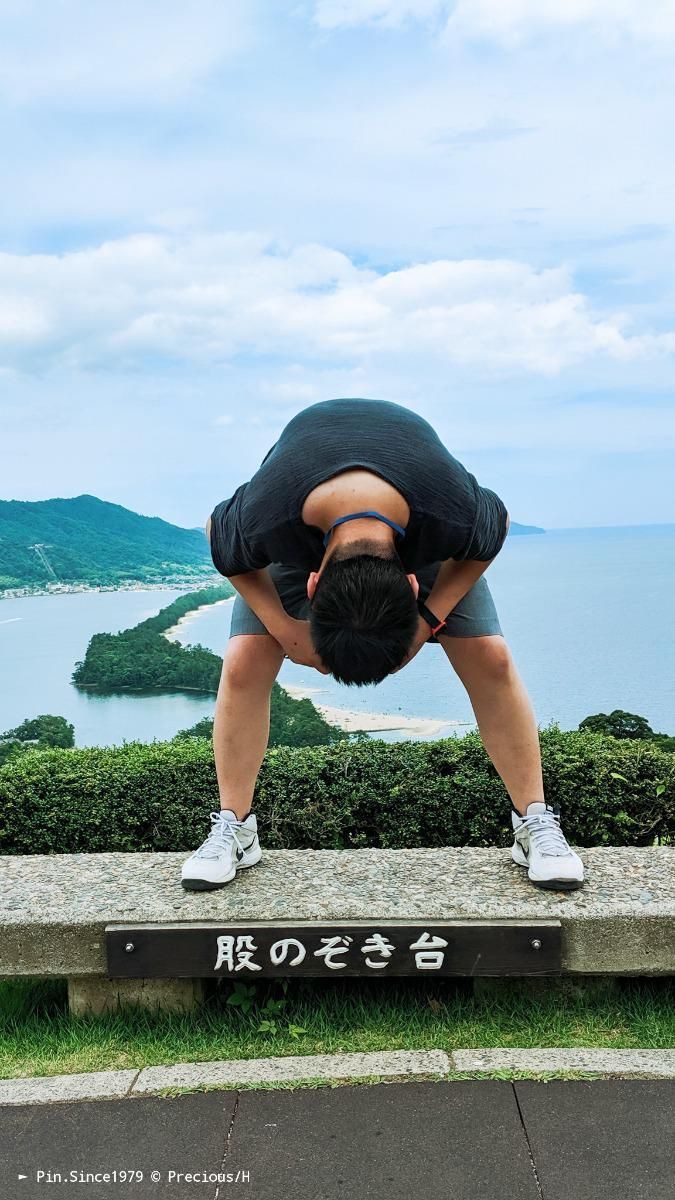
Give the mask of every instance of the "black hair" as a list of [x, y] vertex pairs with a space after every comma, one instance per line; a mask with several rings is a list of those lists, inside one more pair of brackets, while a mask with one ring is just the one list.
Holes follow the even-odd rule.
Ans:
[[342, 683], [361, 686], [382, 681], [391, 671], [400, 666], [410, 646], [418, 624], [417, 601], [403, 565], [394, 547], [384, 556], [381, 544], [362, 538], [338, 549], [329, 559], [317, 584], [310, 609], [310, 635], [316, 651], [335, 679]]

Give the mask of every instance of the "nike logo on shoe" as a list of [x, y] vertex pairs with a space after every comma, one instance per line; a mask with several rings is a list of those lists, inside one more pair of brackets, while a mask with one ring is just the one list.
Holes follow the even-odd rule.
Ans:
[[243, 858], [243, 852], [241, 849], [237, 849], [236, 854], [237, 861]]

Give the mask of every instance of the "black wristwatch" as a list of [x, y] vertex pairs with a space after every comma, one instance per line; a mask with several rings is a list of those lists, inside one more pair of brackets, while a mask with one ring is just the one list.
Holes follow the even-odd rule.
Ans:
[[424, 602], [418, 599], [418, 611], [425, 621], [429, 624], [434, 635], [447, 626], [446, 619], [439, 620], [424, 603]]

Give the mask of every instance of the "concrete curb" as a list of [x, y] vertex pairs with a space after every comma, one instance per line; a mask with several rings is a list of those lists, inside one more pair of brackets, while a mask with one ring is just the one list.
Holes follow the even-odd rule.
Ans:
[[675, 1049], [648, 1050], [642, 1049], [570, 1048], [525, 1049], [517, 1048], [498, 1048], [483, 1050], [458, 1050], [451, 1055], [455, 1071], [468, 1073], [512, 1071], [533, 1073], [581, 1071], [596, 1073], [606, 1079], [626, 1076], [659, 1079], [675, 1078]]
[[406, 1079], [514, 1072], [532, 1075], [567, 1072], [593, 1073], [601, 1078], [675, 1079], [675, 1049], [548, 1048], [544, 1049], [499, 1048], [455, 1051], [428, 1050], [271, 1057], [262, 1059], [185, 1063], [140, 1069], [0, 1080], [0, 1105], [42, 1104], [60, 1101], [81, 1101], [151, 1095], [167, 1089], [179, 1088], [188, 1090], [209, 1087], [237, 1089], [238, 1085], [310, 1080], [345, 1080], [371, 1077], [386, 1077]]
[[35, 1104], [69, 1100], [86, 1100], [118, 1098], [129, 1094], [132, 1084], [139, 1074], [139, 1070], [126, 1070], [40, 1077], [28, 1077], [0, 1080], [0, 1105]]
[[332, 1055], [286, 1056], [264, 1059], [221, 1061], [146, 1068], [141, 1073], [133, 1088], [133, 1094], [151, 1092], [170, 1087], [192, 1087], [206, 1084], [218, 1086], [310, 1079], [338, 1079], [361, 1078], [368, 1076], [396, 1076], [413, 1077], [432, 1074], [445, 1075], [452, 1069], [449, 1056], [441, 1050], [347, 1053]]

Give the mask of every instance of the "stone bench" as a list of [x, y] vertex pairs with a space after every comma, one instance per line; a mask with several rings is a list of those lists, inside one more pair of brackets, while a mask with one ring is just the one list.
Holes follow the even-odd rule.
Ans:
[[291, 850], [264, 851], [263, 860], [217, 891], [194, 893], [181, 888], [180, 871], [185, 853], [88, 853], [0, 857], [0, 977], [67, 978], [70, 1009], [76, 1013], [101, 1011], [125, 1002], [177, 1010], [192, 1007], [203, 994], [204, 978], [108, 978], [105, 930], [109, 924], [275, 922], [348, 922], [465, 921], [497, 924], [512, 921], [560, 921], [562, 945], [561, 971], [565, 975], [675, 975], [675, 847], [583, 849], [587, 878], [583, 888], [570, 893], [536, 889], [504, 849], [448, 848], [419, 849]]

